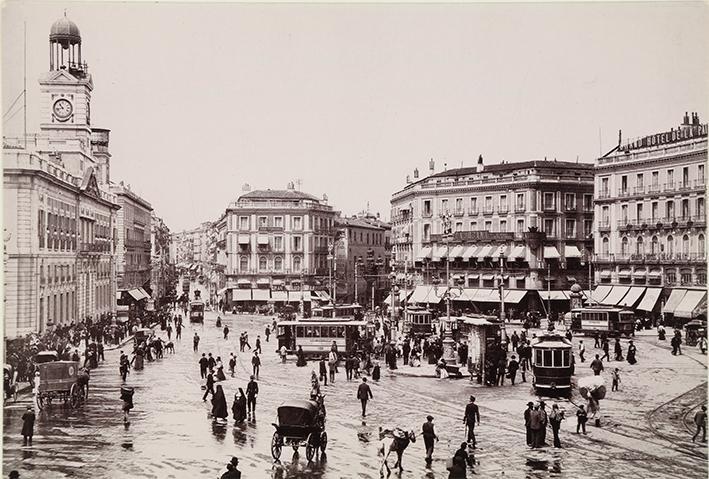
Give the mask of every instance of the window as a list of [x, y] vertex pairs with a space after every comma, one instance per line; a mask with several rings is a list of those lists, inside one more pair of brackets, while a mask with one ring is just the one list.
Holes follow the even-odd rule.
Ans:
[[440, 213], [446, 213], [449, 211], [448, 208], [448, 200], [446, 199], [442, 199], [441, 202], [441, 206]]
[[423, 214], [427, 216], [431, 216], [432, 213], [431, 208], [431, 200], [424, 200], [423, 205]]
[[283, 226], [283, 217], [279, 216], [275, 216], [277, 217], [274, 217], [274, 227], [282, 228]]
[[525, 229], [524, 224], [524, 220], [522, 219], [518, 219], [517, 221], [516, 228], [516, 232], [519, 233], [524, 233]]
[[676, 282], [676, 272], [674, 271], [667, 271], [666, 274], [666, 283], [669, 284], [675, 284]]
[[38, 210], [38, 230], [39, 248], [44, 248], [45, 244], [46, 229], [45, 222], [45, 214], [44, 210]]
[[637, 192], [643, 192], [644, 190], [644, 175], [643, 173], [639, 173], [636, 177]]
[[507, 196], [505, 195], [501, 195], [499, 201], [499, 212], [507, 212], [508, 210]]
[[690, 270], [682, 270], [681, 273], [681, 284], [686, 285], [688, 285], [692, 283], [692, 274]]
[[683, 199], [681, 205], [682, 218], [686, 220], [688, 219], [690, 215], [689, 204], [689, 200], [687, 199]]
[[638, 222], [640, 222], [644, 219], [643, 216], [643, 205], [642, 203], [638, 203], [637, 205], [636, 203], [636, 218]]
[[472, 197], [471, 199], [470, 197], [470, 212], [473, 213], [477, 213], [478, 208], [477, 203], [477, 199], [476, 197]]
[[456, 222], [455, 225], [455, 231], [458, 232], [463, 231], [463, 223], [461, 222]]
[[690, 252], [690, 240], [688, 235], [684, 235], [682, 241], [682, 253], [687, 254], [691, 253]]
[[283, 266], [283, 261], [281, 257], [276, 257], [274, 260], [274, 270], [277, 271], [281, 271]]
[[603, 197], [608, 197], [609, 195], [609, 178], [605, 177], [607, 178], [601, 178], [601, 187], [600, 196]]
[[699, 257], [702, 258], [705, 256], [705, 239], [704, 235], [700, 234], [697, 239], [698, 242], [697, 249]]
[[462, 213], [463, 211], [463, 199], [461, 198], [457, 198], [456, 200], [456, 204], [455, 209], [456, 213]]
[[593, 207], [593, 195], [589, 194], [584, 194], [583, 198], [584, 204], [583, 206], [585, 211], [592, 211]]
[[544, 222], [544, 231], [548, 237], [552, 237], [555, 236], [554, 225], [554, 219], [545, 219]]
[[279, 236], [275, 236], [273, 239], [274, 241], [273, 246], [274, 244], [274, 251], [283, 251], [283, 237]]
[[424, 224], [423, 227], [423, 241], [426, 242], [430, 241], [431, 229], [431, 225], [429, 224]]
[[657, 187], [659, 183], [659, 171], [655, 171], [651, 173], [652, 181], [652, 185], [653, 187]]
[[575, 238], [576, 236], [576, 220], [572, 219], [567, 219], [566, 222], [566, 234], [567, 238]]
[[674, 239], [671, 235], [667, 237], [667, 254], [671, 256], [674, 252]]
[[300, 272], [301, 270], [301, 258], [298, 256], [297, 256], [293, 258], [293, 268], [294, 272]]
[[654, 223], [658, 220], [659, 216], [659, 203], [657, 202], [652, 202], [651, 207], [651, 219], [652, 223]]
[[500, 232], [507, 232], [507, 221], [505, 220], [500, 220]]
[[471, 221], [470, 224], [470, 231], [476, 231], [477, 229], [477, 222], [475, 221]]
[[592, 233], [593, 227], [593, 220], [584, 220], [584, 235], [585, 237], [589, 237]]
[[298, 231], [302, 230], [303, 226], [302, 225], [302, 217], [296, 216], [297, 217], [292, 217], [292, 229]]
[[705, 165], [701, 164], [698, 167], [697, 181], [701, 184], [705, 184]]
[[673, 221], [674, 219], [674, 201], [670, 200], [666, 202], [666, 217], [669, 221]]
[[546, 192], [544, 194], [544, 209], [549, 210], [549, 209], [553, 209], [555, 208], [554, 199], [554, 193]]
[[628, 188], [628, 179], [627, 175], [622, 175], [621, 178], [621, 194], [627, 194]]
[[705, 214], [705, 202], [704, 198], [697, 198], [696, 203], [696, 214], [699, 218], [697, 219], [701, 220], [704, 220]]
[[651, 240], [651, 255], [655, 255], [659, 253], [659, 241], [657, 237], [653, 236]]
[[302, 237], [298, 236], [295, 236], [291, 239], [293, 239], [293, 250], [297, 252], [301, 252], [302, 250]]
[[259, 227], [267, 227], [268, 225], [268, 217], [264, 216], [260, 216], [259, 219]]
[[644, 253], [644, 249], [643, 238], [639, 236], [636, 240], [636, 254], [641, 255]]
[[621, 255], [624, 259], [629, 253], [629, 241], [627, 237], [623, 237], [621, 243]]
[[628, 224], [628, 206], [628, 204], [621, 205], [621, 222], [624, 224]]
[[667, 170], [667, 185], [670, 189], [674, 188], [674, 170], [670, 169], [671, 170]]
[[249, 217], [247, 216], [240, 216], [239, 219], [239, 229], [242, 230], [249, 230]]
[[484, 226], [485, 224], [485, 231], [492, 231], [492, 221], [485, 221]]
[[515, 206], [516, 210], [521, 211], [525, 210], [525, 198], [523, 193], [518, 193], [516, 196], [516, 201]]
[[488, 212], [492, 211], [493, 207], [492, 200], [492, 196], [486, 196], [485, 199], [485, 211]]
[[576, 208], [576, 195], [574, 194], [567, 194], [569, 193], [565, 194], [565, 209], [568, 210], [575, 210]]
[[688, 187], [689, 185], [689, 167], [684, 167], [683, 169], [682, 182], [682, 187]]
[[606, 236], [602, 241], [602, 255], [606, 257], [609, 256], [609, 240]]

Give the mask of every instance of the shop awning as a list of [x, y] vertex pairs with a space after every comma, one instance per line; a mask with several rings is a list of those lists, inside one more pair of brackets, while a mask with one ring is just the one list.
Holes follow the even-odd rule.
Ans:
[[553, 301], [556, 300], [569, 300], [568, 296], [567, 296], [565, 291], [559, 290], [554, 290], [548, 291], [538, 290], [540, 297], [545, 301], [548, 299]]
[[451, 249], [450, 258], [462, 258], [465, 251], [465, 247], [460, 245], [457, 245]]
[[506, 245], [501, 245], [498, 247], [493, 247], [491, 254], [493, 261], [498, 261], [500, 257], [501, 256], [506, 258], [508, 257], [510, 252], [510, 248]]
[[270, 294], [270, 290], [266, 289], [253, 289], [251, 291], [252, 293], [252, 297], [253, 301], [267, 301], [271, 299]]
[[526, 247], [524, 246], [515, 246], [510, 253], [508, 257], [511, 259], [520, 258], [526, 258]]
[[612, 286], [604, 285], [599, 285], [593, 292], [592, 298], [595, 303], [601, 303], [610, 293], [612, 289]]
[[428, 296], [432, 288], [430, 285], [417, 285], [410, 299], [410, 303], [425, 303]]
[[238, 244], [242, 245], [245, 244], [249, 244], [250, 242], [250, 236], [247, 234], [239, 234], [238, 237]]
[[479, 273], [471, 273], [466, 276], [470, 279], [479, 279], [480, 275]]
[[149, 298], [151, 297], [150, 294], [147, 293], [144, 288], [141, 287], [137, 289], [143, 294], [145, 298]]
[[268, 245], [269, 243], [269, 239], [267, 235], [265, 235], [259, 234], [257, 238], [257, 244], [262, 245]]
[[140, 288], [133, 288], [135, 289], [128, 290], [128, 294], [136, 301], [139, 301], [147, 298], [149, 296]]
[[621, 307], [625, 307], [632, 308], [639, 300], [641, 296], [642, 296], [646, 289], [645, 287], [631, 287], [627, 294], [625, 296], [617, 305]]
[[688, 290], [681, 302], [674, 312], [675, 317], [684, 318], [691, 318], [696, 317], [695, 310], [699, 309], [702, 304], [706, 302], [706, 291]]
[[283, 280], [275, 279], [272, 281], [272, 285], [277, 286], [282, 286], [284, 284]]
[[417, 258], [418, 261], [420, 261], [427, 258], [431, 258], [432, 254], [432, 248], [430, 247], [423, 247], [420, 252]]
[[483, 280], [492, 280], [494, 279], [494, 275], [492, 274], [483, 274], [482, 277]]
[[466, 248], [463, 254], [462, 258], [466, 260], [468, 260], [471, 258], [476, 257], [476, 252], [481, 248], [476, 245], [471, 245]]
[[313, 291], [313, 292], [320, 300], [325, 301], [330, 301], [331, 299], [330, 295], [327, 292], [323, 291]]
[[453, 297], [453, 301], [464, 302], [472, 301], [477, 291], [477, 289], [473, 288], [463, 288], [462, 292], [460, 295]]
[[544, 258], [545, 259], [558, 259], [561, 257], [559, 253], [559, 252], [555, 246], [544, 246], [543, 250]]
[[493, 246], [483, 246], [477, 253], [477, 257], [479, 260], [483, 260], [488, 257], [491, 257], [492, 255], [493, 250]]
[[237, 284], [240, 285], [251, 285], [251, 281], [249, 279], [241, 278], [237, 280]]
[[661, 288], [646, 288], [645, 294], [636, 309], [644, 311], [651, 312], [655, 310], [657, 303], [662, 291]]
[[122, 292], [120, 291], [116, 293], [116, 300], [119, 301], [121, 300], [122, 296]]
[[564, 257], [568, 259], [569, 258], [581, 258], [582, 256], [581, 252], [579, 251], [578, 247], [577, 247], [573, 245], [565, 245], [564, 248]]
[[273, 301], [280, 302], [287, 302], [288, 298], [288, 295], [286, 291], [272, 291], [271, 294], [271, 298]]
[[252, 297], [251, 293], [251, 289], [246, 289], [232, 288], [232, 301], [251, 301]]
[[505, 298], [503, 302], [513, 304], [518, 304], [525, 296], [528, 292], [525, 290], [505, 290]]
[[611, 292], [601, 301], [598, 302], [605, 305], [613, 306], [617, 305], [624, 297], [627, 293], [631, 287], [623, 286], [613, 286]]
[[649, 271], [648, 275], [650, 279], [660, 279], [662, 275], [662, 271], [659, 269], [653, 269]]
[[500, 302], [500, 294], [499, 289], [478, 289], [472, 301], [479, 302]]
[[636, 278], [645, 278], [647, 275], [647, 271], [643, 269], [644, 270], [637, 270], [633, 272], [633, 277]]
[[[301, 298], [301, 291], [288, 291], [288, 303], [296, 303], [300, 302]], [[311, 292], [308, 290], [303, 290], [302, 293], [302, 297], [304, 302], [311, 302]]]
[[257, 284], [262, 285], [266, 285], [270, 284], [270, 280], [267, 278], [258, 278], [256, 282]]
[[631, 276], [631, 270], [626, 268], [619, 270], [618, 275], [619, 278], [630, 278]]
[[674, 313], [675, 309], [679, 306], [687, 292], [687, 289], [673, 289], [670, 295], [663, 308], [663, 312], [668, 313]]
[[613, 273], [609, 270], [602, 270], [600, 273], [600, 277], [603, 278], [610, 278], [612, 274]]
[[432, 260], [435, 261], [439, 261], [444, 258], [447, 258], [447, 252], [448, 254], [447, 247], [445, 246], [438, 246], [435, 250], [432, 256]]

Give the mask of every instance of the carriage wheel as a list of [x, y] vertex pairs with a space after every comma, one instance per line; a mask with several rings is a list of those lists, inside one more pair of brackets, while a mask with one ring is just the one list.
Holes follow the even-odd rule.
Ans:
[[280, 458], [282, 450], [283, 443], [281, 438], [277, 432], [275, 432], [272, 438], [271, 447], [271, 452], [274, 459], [277, 460]]
[[40, 411], [46, 406], [45, 398], [43, 394], [38, 394], [37, 399], [37, 406]]
[[69, 393], [69, 403], [71, 408], [75, 408], [79, 405], [81, 400], [82, 392], [79, 386], [76, 383], [71, 386]]
[[316, 448], [308, 441], [307, 445], [306, 446], [306, 459], [310, 462], [313, 458]]
[[323, 452], [324, 454], [327, 444], [327, 434], [324, 430], [321, 435], [320, 442], [320, 446], [321, 452]]

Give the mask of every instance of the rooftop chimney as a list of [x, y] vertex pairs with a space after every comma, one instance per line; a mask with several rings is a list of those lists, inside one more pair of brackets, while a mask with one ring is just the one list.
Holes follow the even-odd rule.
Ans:
[[433, 174], [435, 170], [435, 163], [433, 159], [431, 158], [429, 162], [429, 168], [430, 174]]
[[622, 141], [622, 130], [619, 129], [618, 136], [618, 145], [621, 145]]
[[685, 114], [683, 120], [683, 125], [689, 125], [689, 119], [688, 112], [685, 112]]
[[696, 126], [700, 125], [699, 117], [698, 112], [696, 112], [693, 114], [693, 118], [692, 125], [696, 125]]
[[406, 175], [406, 183], [409, 184], [411, 183], [411, 180], [410, 175]]
[[483, 157], [484, 156], [480, 155], [479, 156], [476, 167], [476, 172], [481, 172], [484, 170]]
[[419, 171], [416, 167], [413, 172], [413, 177], [414, 179], [418, 179], [419, 177]]
[[242, 192], [250, 192], [251, 190], [251, 188], [249, 184], [248, 183], [244, 183], [242, 187]]
[[322, 200], [326, 205], [328, 201], [328, 197], [327, 194], [323, 194], [322, 199]]

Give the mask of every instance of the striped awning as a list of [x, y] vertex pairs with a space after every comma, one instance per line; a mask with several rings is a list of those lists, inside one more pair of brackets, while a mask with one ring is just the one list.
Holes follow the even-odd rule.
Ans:
[[558, 259], [562, 257], [559, 253], [559, 252], [555, 246], [544, 246], [543, 248], [544, 258], [547, 259]]
[[564, 248], [564, 257], [568, 259], [569, 258], [580, 258], [582, 257], [581, 253], [577, 247], [573, 245], [565, 245]]
[[422, 248], [417, 258], [420, 261], [424, 259], [431, 258], [432, 252], [432, 248], [427, 246]]
[[451, 249], [450, 258], [462, 258], [465, 251], [465, 247], [461, 245], [457, 245]]
[[598, 302], [601, 304], [612, 306], [618, 305], [629, 291], [631, 287], [623, 286], [613, 286], [611, 292], [603, 300]]
[[661, 288], [647, 288], [643, 297], [640, 303], [636, 309], [644, 311], [651, 312], [655, 310], [657, 303], [662, 291]]
[[663, 308], [663, 312], [668, 313], [674, 313], [675, 309], [679, 306], [687, 292], [687, 289], [673, 289], [670, 294], [670, 295]]
[[250, 301], [252, 298], [251, 293], [251, 289], [246, 289], [232, 288], [232, 301]]
[[617, 305], [621, 307], [627, 307], [632, 308], [639, 300], [641, 296], [642, 296], [646, 289], [645, 287], [631, 287], [627, 294], [625, 296]]
[[517, 304], [524, 298], [527, 293], [527, 290], [505, 290], [505, 296], [504, 303]]
[[526, 246], [515, 246], [510, 253], [508, 257], [512, 259], [517, 258], [526, 258]]
[[706, 302], [706, 291], [688, 290], [678, 307], [674, 310], [674, 316], [682, 318], [691, 318], [695, 316], [695, 310], [699, 309], [702, 304]]
[[478, 256], [476, 254], [480, 247], [476, 245], [472, 245], [468, 247], [467, 247], [464, 253], [463, 254], [462, 258], [468, 260], [471, 258], [474, 258]]
[[477, 253], [477, 257], [479, 260], [483, 260], [488, 257], [491, 257], [492, 255], [493, 250], [493, 246], [483, 246]]

